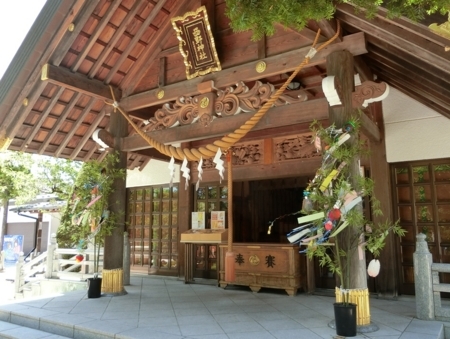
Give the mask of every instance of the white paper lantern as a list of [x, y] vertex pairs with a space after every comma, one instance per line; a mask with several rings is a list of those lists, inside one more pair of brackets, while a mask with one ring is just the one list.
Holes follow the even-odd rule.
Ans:
[[379, 274], [380, 268], [380, 264], [379, 260], [375, 259], [372, 259], [369, 264], [368, 267], [367, 271], [369, 276], [374, 277], [375, 277]]

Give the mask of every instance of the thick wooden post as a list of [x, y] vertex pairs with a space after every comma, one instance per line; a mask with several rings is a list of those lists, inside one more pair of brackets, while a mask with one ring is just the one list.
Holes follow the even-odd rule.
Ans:
[[[110, 211], [118, 216], [117, 224], [111, 235], [105, 238], [104, 258], [102, 289], [103, 293], [117, 295], [126, 294], [123, 285], [123, 258], [125, 222], [126, 200], [126, 178], [115, 179], [114, 186], [114, 190], [109, 199], [109, 205]], [[128, 125], [126, 119], [118, 112], [112, 112], [110, 120], [110, 128], [109, 132], [114, 136], [114, 151], [118, 153], [119, 161], [115, 164], [116, 168], [123, 169], [127, 169], [127, 156], [126, 152], [121, 152], [120, 149], [121, 138], [125, 137], [128, 133]]]
[[[382, 138], [380, 142], [376, 142], [369, 140], [371, 154], [370, 159], [370, 172], [375, 184], [374, 189], [374, 195], [380, 202], [380, 209], [384, 212], [382, 216], [372, 215], [374, 224], [386, 222], [384, 220], [393, 220], [391, 191], [385, 188], [390, 186], [390, 178], [389, 165], [386, 158], [385, 136], [381, 102], [375, 102], [370, 105], [371, 112], [380, 130], [380, 133]], [[376, 280], [376, 291], [380, 297], [389, 298], [394, 298], [398, 296], [398, 286], [399, 276], [397, 255], [396, 251], [397, 247], [398, 237], [391, 232], [386, 238], [386, 242], [379, 258], [381, 265], [380, 272]]]
[[[338, 128], [342, 127], [345, 123], [354, 118], [355, 114], [352, 104], [352, 93], [354, 90], [354, 70], [353, 55], [347, 51], [337, 51], [330, 54], [327, 58], [327, 76], [333, 75], [338, 79], [340, 86], [340, 90], [342, 105], [330, 107], [329, 113], [330, 115], [330, 123], [335, 125]], [[350, 270], [349, 275], [350, 279], [348, 288], [355, 289], [363, 289], [367, 288], [367, 277], [366, 272], [365, 257], [363, 252], [363, 258], [360, 258], [357, 250], [353, 252], [350, 264]], [[357, 187], [357, 178], [360, 174], [359, 167], [359, 159], [354, 159], [352, 163], [347, 164], [350, 169], [350, 182], [353, 187]], [[349, 227], [338, 236], [342, 248], [345, 250], [345, 239], [356, 237], [353, 227]], [[357, 141], [353, 137], [346, 143], [352, 143]], [[359, 208], [362, 214], [362, 203], [354, 208]], [[347, 275], [343, 272], [344, 277]]]

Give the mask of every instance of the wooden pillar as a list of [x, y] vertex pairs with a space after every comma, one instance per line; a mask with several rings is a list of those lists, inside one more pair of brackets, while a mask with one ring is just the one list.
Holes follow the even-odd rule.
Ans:
[[[370, 167], [371, 177], [374, 181], [374, 195], [380, 202], [380, 208], [383, 213], [383, 216], [373, 216], [373, 221], [375, 224], [385, 222], [385, 220], [393, 220], [392, 202], [390, 174], [389, 167], [386, 157], [386, 150], [384, 124], [382, 112], [382, 102], [375, 102], [370, 105], [371, 112], [378, 126], [382, 138], [380, 142], [369, 141], [371, 153], [370, 162]], [[378, 295], [387, 298], [394, 298], [398, 296], [398, 283], [399, 279], [398, 272], [398, 259], [397, 246], [398, 238], [394, 233], [390, 232], [386, 239], [385, 246], [381, 252], [379, 259], [381, 264], [380, 272], [376, 280], [376, 288]]]
[[[347, 51], [337, 51], [330, 54], [327, 58], [327, 75], [336, 77], [340, 85], [339, 89], [342, 105], [330, 107], [329, 113], [330, 119], [330, 124], [334, 124], [336, 128], [340, 128], [347, 122], [352, 119], [356, 115], [352, 105], [352, 93], [354, 90], [354, 68], [353, 55]], [[366, 272], [365, 255], [361, 261], [357, 250], [353, 252], [350, 264], [350, 279], [348, 288], [353, 289], [363, 289], [367, 288], [367, 276]], [[350, 183], [353, 187], [357, 187], [357, 178], [360, 174], [359, 167], [359, 159], [354, 159], [353, 162], [348, 164], [350, 172]], [[352, 227], [348, 227], [338, 235], [338, 240], [345, 251], [345, 239], [351, 238], [355, 237], [355, 231]], [[347, 143], [350, 144], [356, 142], [353, 136]], [[362, 203], [354, 208], [359, 208], [362, 214]], [[343, 275], [345, 278], [345, 271]]]
[[[104, 257], [104, 262], [102, 276], [103, 277], [102, 288], [103, 293], [108, 294], [117, 295], [126, 294], [123, 285], [123, 258], [124, 240], [125, 222], [126, 200], [126, 178], [116, 179], [114, 183], [114, 190], [109, 199], [109, 207], [110, 211], [118, 216], [117, 224], [111, 235], [105, 238]], [[117, 169], [127, 169], [127, 153], [120, 151], [121, 138], [125, 137], [128, 133], [128, 125], [126, 119], [118, 112], [111, 112], [109, 133], [114, 137], [114, 151], [118, 153], [119, 160], [115, 165]]]

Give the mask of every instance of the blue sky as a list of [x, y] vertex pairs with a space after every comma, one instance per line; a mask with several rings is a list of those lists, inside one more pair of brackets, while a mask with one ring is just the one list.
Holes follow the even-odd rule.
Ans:
[[36, 18], [46, 1], [47, 0], [0, 0], [0, 43], [2, 47], [0, 55], [0, 78], [2, 77], [8, 66]]

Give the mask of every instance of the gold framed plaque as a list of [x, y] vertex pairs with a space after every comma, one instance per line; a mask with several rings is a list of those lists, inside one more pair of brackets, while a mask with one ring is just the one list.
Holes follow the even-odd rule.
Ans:
[[221, 67], [216, 50], [205, 6], [203, 6], [192, 12], [188, 12], [180, 17], [176, 17], [171, 20], [179, 41], [179, 49], [184, 59], [184, 63], [186, 67], [186, 73], [187, 79], [190, 79], [216, 71], [220, 71]]

